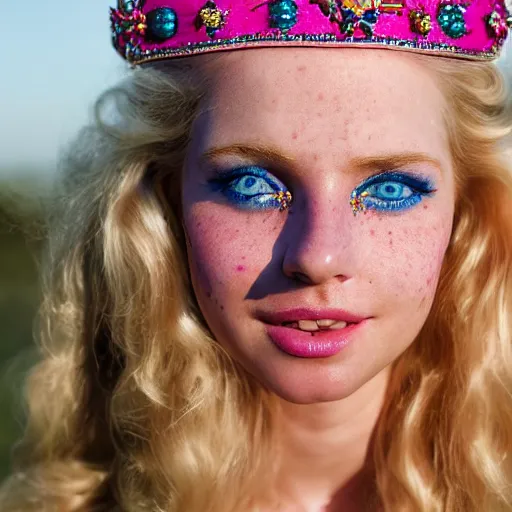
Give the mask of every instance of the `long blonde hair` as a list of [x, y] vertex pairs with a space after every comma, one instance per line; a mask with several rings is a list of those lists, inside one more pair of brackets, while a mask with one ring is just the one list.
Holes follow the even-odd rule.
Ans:
[[[14, 450], [13, 473], [0, 490], [0, 509], [4, 512], [25, 511], [228, 512], [256, 510], [271, 485], [277, 466], [273, 450], [273, 397], [258, 386], [215, 342], [197, 306], [189, 279], [180, 216], [180, 174], [191, 126], [199, 111], [205, 84], [191, 59], [181, 59], [163, 67], [135, 71], [126, 82], [104, 94], [97, 103], [96, 124], [83, 130], [67, 157], [65, 170], [47, 216], [49, 229], [42, 282], [44, 298], [38, 318], [41, 361], [32, 369], [26, 384], [28, 420], [24, 436]], [[417, 340], [394, 364], [387, 397], [374, 433], [373, 454], [380, 503], [385, 511], [512, 511], [512, 205], [512, 175], [505, 157], [512, 125], [503, 77], [492, 64], [419, 56], [436, 74], [448, 100], [445, 114], [457, 183], [457, 200], [454, 226], [433, 308]]]

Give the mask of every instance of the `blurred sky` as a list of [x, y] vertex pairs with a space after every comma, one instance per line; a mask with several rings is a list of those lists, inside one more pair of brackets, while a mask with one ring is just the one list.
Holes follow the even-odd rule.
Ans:
[[[70, 0], [0, 0], [2, 8], [2, 29], [0, 33], [0, 45], [3, 49], [0, 80], [0, 177], [22, 172], [22, 170], [44, 172], [50, 175], [55, 166], [59, 150], [87, 120], [94, 100], [102, 90], [117, 81], [130, 69], [111, 47], [109, 27], [109, 6], [115, 5], [115, 0], [74, 1]], [[512, 70], [508, 63], [512, 54], [510, 50], [512, 37], [509, 37], [504, 57], [501, 62], [507, 63], [507, 70]]]
[[3, 50], [0, 78], [0, 176], [25, 169], [33, 172], [40, 169], [51, 173], [59, 150], [87, 120], [94, 100], [103, 89], [119, 80], [128, 68], [111, 46], [109, 27], [109, 6], [115, 5], [115, 0], [74, 1], [70, 0], [0, 0], [2, 15], [2, 29], [0, 33], [0, 46]]

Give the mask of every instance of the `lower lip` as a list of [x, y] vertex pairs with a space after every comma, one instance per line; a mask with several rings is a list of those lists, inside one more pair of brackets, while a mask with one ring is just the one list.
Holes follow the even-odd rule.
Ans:
[[267, 325], [267, 332], [273, 343], [284, 352], [295, 357], [308, 358], [324, 358], [334, 356], [350, 343], [353, 333], [365, 323], [364, 321], [350, 325], [342, 329], [316, 331], [315, 333], [306, 332], [293, 328], [283, 326]]

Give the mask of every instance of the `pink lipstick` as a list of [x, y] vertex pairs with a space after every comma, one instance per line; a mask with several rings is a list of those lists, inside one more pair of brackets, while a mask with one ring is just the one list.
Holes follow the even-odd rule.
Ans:
[[351, 324], [344, 328], [330, 331], [307, 332], [294, 328], [282, 326], [267, 325], [267, 331], [268, 335], [276, 346], [283, 351], [293, 356], [305, 358], [315, 358], [330, 357], [336, 354], [349, 343], [352, 333], [356, 330], [361, 327], [364, 322], [355, 324]]
[[[263, 313], [259, 316], [266, 324], [266, 331], [273, 343], [282, 351], [292, 356], [304, 358], [322, 358], [334, 356], [350, 343], [354, 333], [365, 325], [365, 320], [370, 318], [337, 309], [314, 310], [306, 308], [299, 308], [269, 313]], [[310, 332], [297, 328], [298, 322], [303, 321], [327, 320], [326, 319], [346, 322], [346, 326], [342, 328], [322, 329]]]

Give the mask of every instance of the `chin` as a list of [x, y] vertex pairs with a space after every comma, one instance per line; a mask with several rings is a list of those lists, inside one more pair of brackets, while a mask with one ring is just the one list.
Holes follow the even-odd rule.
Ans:
[[289, 402], [303, 405], [338, 401], [349, 397], [368, 381], [373, 376], [366, 377], [348, 370], [344, 365], [323, 359], [314, 360], [294, 358], [286, 364], [277, 364], [263, 368], [257, 367], [246, 368], [267, 390]]

